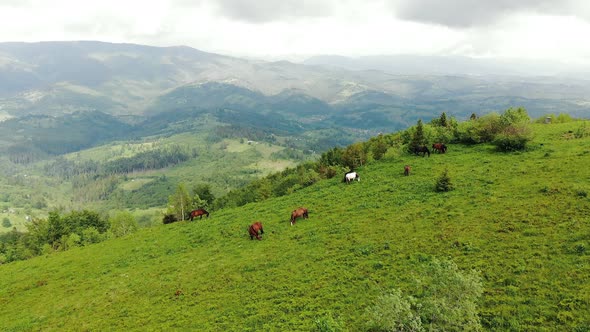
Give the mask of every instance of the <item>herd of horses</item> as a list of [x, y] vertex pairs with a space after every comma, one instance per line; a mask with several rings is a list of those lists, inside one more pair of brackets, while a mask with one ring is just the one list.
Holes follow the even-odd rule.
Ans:
[[[248, 227], [248, 233], [252, 241], [255, 237], [258, 240], [262, 240], [261, 236], [264, 232], [262, 224], [260, 221], [256, 221]], [[290, 221], [292, 227], [295, 223], [298, 218], [308, 219], [308, 208], [300, 207], [291, 212]], [[350, 171], [344, 174], [343, 182], [349, 184], [356, 180], [360, 182], [360, 175], [355, 171]], [[203, 215], [209, 216], [209, 212], [202, 208], [191, 211], [188, 215], [188, 219], [192, 222], [196, 216], [202, 219]], [[419, 155], [421, 152], [423, 157], [427, 154], [430, 158], [430, 150], [424, 145], [420, 146], [416, 146], [411, 149], [414, 154]], [[446, 153], [447, 149], [446, 145], [443, 143], [434, 143], [432, 146], [433, 152], [437, 152], [442, 154]], [[167, 224], [178, 221], [175, 215], [164, 215], [163, 223]], [[404, 165], [404, 175], [409, 177], [411, 170], [411, 165]]]
[[[417, 145], [413, 147], [412, 146], [411, 150], [414, 154], [418, 155], [422, 154], [423, 157], [427, 155], [430, 157], [430, 153], [431, 153], [427, 146], [423, 145]], [[432, 146], [433, 152], [441, 153], [442, 154], [446, 153], [447, 150], [447, 146], [443, 143], [433, 143]]]

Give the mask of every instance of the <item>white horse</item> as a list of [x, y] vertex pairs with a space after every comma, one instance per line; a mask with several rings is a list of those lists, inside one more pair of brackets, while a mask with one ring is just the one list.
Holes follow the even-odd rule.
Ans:
[[349, 172], [345, 174], [344, 181], [345, 182], [348, 184], [356, 179], [356, 180], [360, 182], [360, 176], [355, 172]]

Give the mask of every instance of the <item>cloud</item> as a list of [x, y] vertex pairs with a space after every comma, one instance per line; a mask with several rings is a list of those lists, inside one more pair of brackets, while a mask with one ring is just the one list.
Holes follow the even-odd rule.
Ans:
[[570, 15], [574, 16], [588, 13], [588, 7], [582, 1], [570, 0], [559, 1], [551, 0], [449, 0], [445, 1], [435, 0], [396, 0], [391, 3], [398, 17], [407, 20], [441, 25], [453, 28], [466, 28], [480, 26], [488, 26], [505, 17], [515, 13], [531, 13], [549, 15]]
[[28, 7], [32, 5], [32, 1], [30, 0], [0, 0], [0, 7], [12, 7], [17, 8]]
[[330, 15], [333, 11], [336, 4], [334, 1], [328, 0], [260, 0], [256, 1], [240, 0], [219, 0], [214, 2], [218, 13], [231, 19], [252, 23], [262, 23], [310, 17], [321, 17]]

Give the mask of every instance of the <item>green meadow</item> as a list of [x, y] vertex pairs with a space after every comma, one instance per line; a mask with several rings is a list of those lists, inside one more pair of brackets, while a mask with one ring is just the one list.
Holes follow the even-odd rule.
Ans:
[[[220, 196], [255, 179], [294, 166], [303, 159], [291, 157], [276, 155], [287, 148], [282, 146], [260, 142], [249, 144], [239, 140], [227, 138], [215, 143], [208, 143], [206, 133], [185, 133], [168, 136], [155, 136], [136, 141], [120, 141], [107, 144], [28, 165], [1, 164], [3, 171], [14, 170], [13, 174], [0, 178], [0, 220], [9, 220], [11, 226], [5, 227], [0, 224], [0, 234], [10, 232], [15, 226], [18, 231], [26, 231], [26, 215], [35, 218], [46, 218], [49, 212], [56, 209], [63, 210], [93, 209], [107, 215], [112, 209], [127, 210], [143, 220], [142, 225], [150, 225], [161, 221], [160, 213], [154, 218], [143, 218], [147, 214], [151, 215], [154, 209], [163, 210], [177, 183], [183, 183], [189, 187], [200, 184], [210, 184], [216, 196]], [[102, 177], [82, 173], [66, 178], [47, 172], [46, 168], [56, 169], [73, 168], [71, 163], [92, 163], [102, 165], [166, 149], [179, 149], [194, 154], [187, 160], [170, 166], [157, 169], [138, 169], [122, 174], [115, 174], [110, 181], [111, 188], [106, 189]], [[305, 155], [304, 159], [314, 157]], [[87, 178], [99, 178], [95, 180]]]
[[[346, 185], [339, 174], [286, 196], [212, 212], [210, 218], [149, 227], [124, 237], [0, 266], [0, 325], [4, 331], [74, 331], [145, 330], [242, 331], [369, 331], [369, 311], [379, 296], [397, 289], [420, 300], [429, 263], [438, 258], [454, 262], [462, 272], [477, 271], [484, 290], [475, 305], [484, 331], [590, 331], [590, 166], [590, 137], [576, 138], [572, 134], [582, 122], [571, 122], [560, 124], [532, 124], [534, 136], [526, 152], [500, 153], [490, 144], [467, 145], [449, 144], [448, 153], [421, 157], [391, 148], [380, 161], [373, 161], [357, 169], [362, 179]], [[455, 190], [443, 193], [435, 192], [435, 182], [446, 169]], [[261, 241], [251, 240], [246, 229], [253, 221], [261, 221], [265, 231]], [[309, 208], [309, 219], [289, 223], [290, 212], [301, 205]], [[403, 176], [404, 164], [413, 167], [410, 176]], [[247, 147], [229, 142], [227, 149], [241, 149]], [[132, 184], [124, 184], [124, 190], [134, 189]]]

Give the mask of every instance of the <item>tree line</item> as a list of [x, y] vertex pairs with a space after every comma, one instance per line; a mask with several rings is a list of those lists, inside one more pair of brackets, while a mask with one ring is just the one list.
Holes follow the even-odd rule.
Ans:
[[109, 217], [104, 217], [93, 211], [86, 210], [63, 213], [55, 210], [50, 212], [46, 219], [34, 219], [26, 224], [27, 232], [18, 232], [15, 227], [11, 232], [0, 235], [0, 264], [18, 260], [24, 260], [32, 257], [57, 251], [64, 251], [74, 247], [78, 247], [100, 242], [109, 238], [120, 237], [135, 232], [139, 227], [133, 215], [125, 211], [119, 211]]
[[125, 174], [140, 171], [144, 171], [160, 169], [172, 166], [183, 162], [198, 156], [198, 151], [177, 145], [172, 145], [156, 149], [140, 152], [130, 157], [124, 157], [102, 163], [92, 160], [80, 161], [70, 160], [63, 157], [58, 157], [52, 162], [44, 166], [43, 170], [47, 175], [57, 177], [63, 179], [70, 179], [73, 177], [85, 174], [89, 174], [95, 176], [103, 176], [115, 174]]

